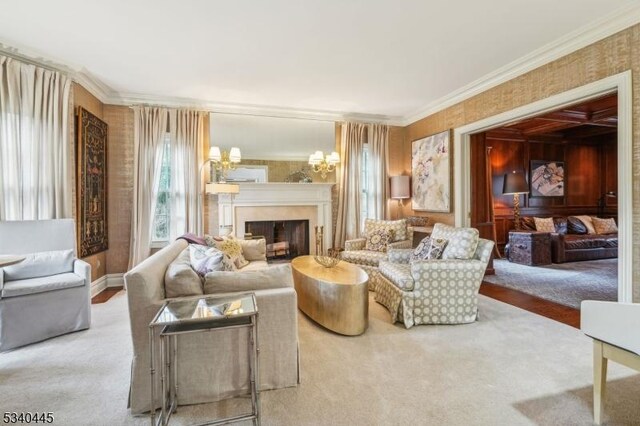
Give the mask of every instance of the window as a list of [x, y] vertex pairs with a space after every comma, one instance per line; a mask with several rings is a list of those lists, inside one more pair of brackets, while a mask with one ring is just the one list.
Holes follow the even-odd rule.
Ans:
[[361, 231], [364, 232], [364, 227], [365, 219], [368, 218], [369, 180], [370, 165], [369, 164], [369, 153], [368, 144], [365, 143], [363, 147], [361, 163], [360, 184], [361, 188], [360, 209], [360, 216], [361, 220], [360, 227]]
[[160, 173], [158, 191], [156, 195], [156, 206], [154, 218], [152, 241], [157, 246], [169, 241], [170, 227], [170, 210], [171, 204], [170, 200], [171, 178], [171, 174], [170, 165], [171, 161], [170, 142], [170, 134], [167, 133], [164, 139], [161, 169]]

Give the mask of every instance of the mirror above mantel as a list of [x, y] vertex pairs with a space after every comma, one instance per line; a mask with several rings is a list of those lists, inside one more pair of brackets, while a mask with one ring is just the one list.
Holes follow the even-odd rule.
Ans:
[[[336, 129], [334, 121], [329, 121], [221, 113], [210, 113], [210, 145], [223, 148], [238, 147], [242, 153], [242, 163], [237, 165], [238, 173], [232, 173], [231, 176], [238, 174], [241, 180], [248, 176], [248, 180], [260, 182], [306, 182], [310, 180], [315, 183], [336, 182], [335, 172], [329, 173], [324, 180], [319, 173], [314, 173], [308, 163], [309, 155], [317, 151], [330, 152], [336, 151]], [[266, 180], [261, 180], [263, 175]]]

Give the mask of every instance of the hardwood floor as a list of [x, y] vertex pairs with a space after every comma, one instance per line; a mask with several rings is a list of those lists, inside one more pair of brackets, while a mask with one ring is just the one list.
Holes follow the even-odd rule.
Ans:
[[489, 283], [483, 282], [480, 289], [480, 294], [484, 295], [531, 312], [563, 323], [576, 328], [580, 328], [580, 311], [576, 309], [508, 288]]
[[104, 290], [100, 293], [95, 296], [91, 299], [91, 303], [94, 304], [99, 304], [107, 302], [108, 300], [124, 288], [121, 285], [120, 287], [109, 287]]

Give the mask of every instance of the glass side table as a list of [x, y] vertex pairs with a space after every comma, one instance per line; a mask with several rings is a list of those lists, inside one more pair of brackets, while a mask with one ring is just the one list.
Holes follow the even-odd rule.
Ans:
[[[249, 377], [252, 413], [204, 422], [200, 425], [216, 425], [251, 420], [255, 425], [260, 425], [259, 394], [257, 383], [258, 377], [258, 307], [253, 293], [246, 294], [222, 297], [212, 296], [186, 300], [174, 300], [165, 302], [149, 325], [151, 393], [151, 408], [150, 417], [152, 426], [167, 425], [171, 416], [177, 409], [178, 393], [177, 381], [178, 375], [177, 361], [178, 357], [178, 349], [177, 340], [179, 335], [188, 333], [207, 332], [240, 328], [250, 328], [248, 347]], [[160, 349], [161, 411], [156, 423], [156, 400], [155, 396], [156, 350], [154, 343], [156, 336], [156, 328], [161, 328], [159, 333]]]

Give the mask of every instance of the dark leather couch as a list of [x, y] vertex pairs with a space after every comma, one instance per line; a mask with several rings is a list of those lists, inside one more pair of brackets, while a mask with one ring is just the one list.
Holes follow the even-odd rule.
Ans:
[[[611, 234], [589, 234], [585, 225], [578, 219], [572, 216], [566, 217], [554, 218], [554, 224], [557, 232], [551, 234], [551, 239], [552, 259], [553, 263], [559, 263], [610, 258], [617, 258], [618, 254], [618, 237], [617, 233]], [[527, 230], [535, 231], [535, 223], [532, 217], [526, 217], [522, 219], [522, 226]]]

